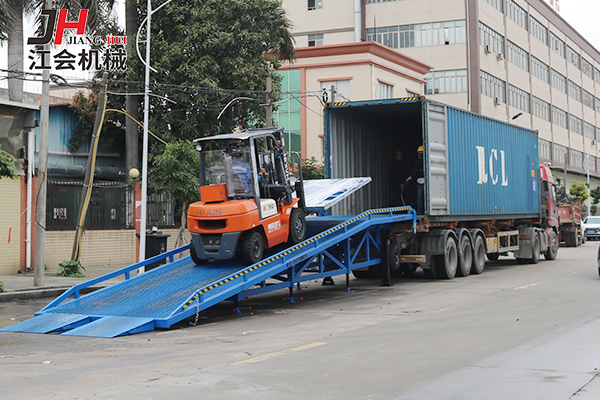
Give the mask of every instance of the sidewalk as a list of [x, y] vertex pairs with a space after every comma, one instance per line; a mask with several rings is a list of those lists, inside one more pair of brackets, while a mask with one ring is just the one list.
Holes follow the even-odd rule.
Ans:
[[[44, 272], [43, 286], [34, 286], [34, 274], [31, 272], [20, 274], [0, 274], [0, 282], [3, 282], [5, 292], [0, 293], [0, 302], [10, 302], [16, 300], [22, 300], [36, 298], [42, 298], [57, 297], [72, 286], [85, 282], [89, 280], [115, 271], [125, 266], [108, 265], [108, 266], [87, 267], [86, 271], [81, 272], [86, 276], [82, 278], [64, 277], [56, 276], [57, 269], [50, 269]], [[125, 276], [121, 276], [103, 282], [93, 286], [90, 291], [98, 289], [123, 280]]]

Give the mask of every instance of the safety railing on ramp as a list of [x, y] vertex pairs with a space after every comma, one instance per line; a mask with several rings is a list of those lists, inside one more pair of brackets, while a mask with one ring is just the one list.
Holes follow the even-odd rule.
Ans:
[[[106, 337], [112, 337], [168, 327], [227, 299], [239, 301], [244, 297], [289, 287], [291, 293], [294, 286], [306, 280], [344, 274], [348, 275], [352, 270], [381, 264], [382, 244], [388, 239], [382, 236], [382, 230], [398, 222], [416, 223], [416, 213], [409, 206], [372, 210], [346, 220], [296, 245], [282, 251], [254, 265], [245, 266], [237, 261], [196, 266], [188, 255], [175, 261], [174, 255], [187, 250], [189, 246], [182, 247], [75, 286], [45, 307], [33, 318], [2, 329], [0, 331], [43, 333], [60, 332], [64, 335]], [[80, 290], [121, 275], [125, 275], [125, 280], [82, 296]], [[170, 259], [169, 263], [131, 278], [131, 271], [166, 258]], [[309, 220], [325, 225], [340, 222], [340, 217], [322, 217]]]

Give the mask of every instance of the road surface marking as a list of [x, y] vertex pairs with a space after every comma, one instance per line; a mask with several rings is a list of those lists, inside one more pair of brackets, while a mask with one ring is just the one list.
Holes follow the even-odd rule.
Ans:
[[315, 342], [309, 344], [277, 352], [273, 353], [266, 354], [261, 356], [246, 360], [235, 363], [233, 365], [242, 364], [249, 364], [259, 362], [291, 353], [305, 350], [321, 346], [327, 344], [323, 342]]
[[529, 285], [528, 285], [515, 288], [515, 290], [519, 290], [524, 289], [535, 286], [539, 285], [537, 283], [533, 283]]

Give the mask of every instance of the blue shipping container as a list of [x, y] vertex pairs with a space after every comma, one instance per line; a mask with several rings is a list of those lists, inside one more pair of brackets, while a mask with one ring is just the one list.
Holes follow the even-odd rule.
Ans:
[[405, 191], [400, 199], [393, 193], [397, 182], [392, 175], [395, 151], [402, 150], [409, 165], [415, 163], [417, 146], [424, 145], [424, 167], [426, 179], [426, 212], [432, 220], [469, 220], [501, 218], [526, 218], [540, 216], [538, 138], [536, 132], [436, 102], [416, 97], [412, 98], [342, 103], [328, 106], [325, 116], [326, 136], [326, 171], [330, 178], [372, 176], [373, 182], [333, 211], [339, 214], [353, 214], [373, 208], [415, 203], [415, 194]]

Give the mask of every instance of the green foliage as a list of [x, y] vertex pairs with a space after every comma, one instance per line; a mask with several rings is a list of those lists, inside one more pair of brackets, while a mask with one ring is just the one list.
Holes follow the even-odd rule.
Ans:
[[163, 153], [158, 155], [154, 159], [154, 163], [152, 185], [158, 191], [170, 193], [175, 200], [183, 201], [187, 204], [199, 200], [199, 154], [194, 148], [193, 143], [185, 141], [177, 141], [166, 146]]
[[[273, 83], [273, 91], [277, 93], [282, 77], [274, 71], [281, 65], [276, 53], [293, 57], [292, 37], [289, 31], [290, 25], [279, 0], [179, 0], [169, 4], [152, 16], [151, 64], [158, 72], [152, 74], [152, 79], [160, 83], [152, 87], [151, 110], [150, 130], [169, 142], [176, 140], [191, 140], [224, 132], [231, 132], [234, 127], [264, 127], [266, 90], [266, 77], [271, 76]], [[142, 70], [136, 56], [128, 59], [141, 77]], [[240, 97], [251, 98], [237, 100], [228, 106], [218, 121], [217, 116], [231, 100]], [[146, 13], [142, 1], [139, 14], [142, 19]], [[151, 150], [155, 155], [163, 149], [155, 146]], [[169, 98], [169, 102], [157, 95]]]
[[591, 210], [591, 214], [589, 215], [595, 215], [597, 214], [598, 206], [597, 204], [593, 204], [590, 209]]
[[15, 168], [13, 164], [14, 157], [8, 153], [2, 150], [0, 145], [0, 179], [4, 177], [8, 177], [14, 180], [17, 177]]
[[66, 260], [59, 264], [59, 268], [56, 275], [66, 277], [84, 277], [80, 270], [81, 269], [86, 270], [79, 261], [74, 260], [66, 261]]
[[589, 196], [588, 194], [586, 185], [583, 183], [572, 182], [569, 192], [572, 195], [579, 198], [581, 200], [582, 204], [586, 201]]
[[5, 289], [2, 281], [0, 281], [0, 293], [6, 292], [5, 291]]
[[[80, 118], [76, 127], [73, 132], [69, 142], [69, 151], [73, 152], [77, 152], [83, 143], [89, 143], [91, 138], [96, 116], [98, 100], [98, 96], [96, 92], [92, 92], [87, 96], [80, 92], [72, 98], [72, 103], [75, 108], [75, 112]], [[125, 149], [125, 134], [124, 123], [125, 115], [118, 113], [106, 112], [100, 136], [99, 143], [100, 147], [108, 146], [114, 144], [120, 149]], [[109, 96], [109, 102], [107, 102], [107, 109], [113, 108], [118, 109], [124, 108], [121, 103], [124, 99], [114, 98], [118, 96]]]
[[324, 179], [324, 169], [323, 165], [319, 163], [314, 156], [309, 159], [302, 159], [302, 175], [303, 179], [308, 180], [320, 179]]
[[593, 204], [598, 204], [600, 201], [600, 186], [599, 186], [594, 189], [590, 191], [590, 194], [593, 200], [592, 199]]

